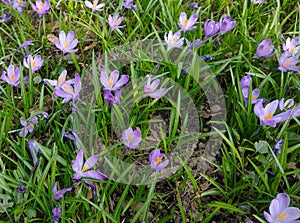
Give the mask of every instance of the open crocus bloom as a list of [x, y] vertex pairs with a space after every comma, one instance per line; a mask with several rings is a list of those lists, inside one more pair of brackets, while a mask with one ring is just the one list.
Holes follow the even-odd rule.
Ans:
[[287, 72], [288, 70], [295, 71], [300, 71], [300, 66], [295, 66], [299, 61], [297, 56], [290, 56], [289, 52], [288, 51], [284, 53], [283, 53], [279, 59], [279, 64], [280, 66], [276, 69], [283, 71], [283, 72]]
[[134, 149], [138, 148], [139, 144], [141, 141], [142, 140], [141, 133], [139, 130], [134, 130], [130, 127], [122, 132], [122, 138], [124, 143], [126, 147], [133, 149]]
[[154, 98], [159, 98], [163, 96], [167, 91], [167, 89], [166, 88], [162, 88], [157, 90], [158, 87], [160, 83], [160, 79], [158, 79], [154, 80], [151, 84], [151, 75], [149, 75], [147, 81], [146, 85], [144, 87], [144, 92], [147, 94], [143, 97], [147, 97], [148, 96]]
[[7, 70], [7, 74], [5, 71], [2, 72], [1, 79], [5, 82], [15, 87], [19, 86], [20, 84], [20, 68], [18, 67], [15, 68], [13, 65], [10, 65]]
[[63, 31], [61, 31], [59, 35], [59, 39], [55, 39], [54, 43], [57, 48], [63, 51], [64, 55], [66, 53], [70, 53], [75, 52], [79, 49], [74, 49], [78, 43], [78, 40], [74, 38], [75, 34], [73, 31], [69, 32], [66, 36], [66, 33]]
[[159, 149], [155, 149], [157, 150], [154, 150], [150, 153], [149, 158], [151, 166], [151, 169], [154, 170], [159, 171], [165, 168], [168, 164], [169, 160], [167, 159], [166, 158], [165, 154], [161, 153]]
[[40, 55], [36, 55], [33, 59], [33, 56], [31, 55], [26, 56], [23, 60], [23, 64], [26, 68], [31, 69], [31, 71], [32, 73], [38, 70], [42, 67], [43, 61], [41, 56]]
[[169, 33], [165, 33], [164, 38], [167, 44], [167, 51], [168, 51], [173, 48], [178, 48], [182, 47], [184, 38], [180, 38], [181, 34], [180, 31], [178, 31], [173, 35], [172, 31], [169, 31]]
[[271, 44], [271, 39], [266, 39], [262, 41], [259, 45], [256, 51], [256, 53], [253, 57], [253, 58], [266, 57], [270, 57], [276, 54], [276, 52], [278, 51], [274, 50], [274, 46], [269, 44]]
[[185, 32], [189, 30], [193, 30], [197, 28], [197, 27], [193, 25], [195, 24], [198, 18], [197, 14], [192, 14], [188, 20], [187, 17], [187, 16], [185, 12], [181, 13], [179, 18], [179, 22], [178, 24], [181, 29]]
[[90, 1], [85, 1], [85, 6], [92, 9], [93, 13], [95, 11], [102, 11], [104, 6], [105, 6], [105, 3], [102, 3], [98, 5], [99, 0], [94, 0], [92, 4]]
[[65, 83], [72, 84], [76, 83], [75, 82], [75, 79], [66, 80], [67, 72], [65, 69], [60, 75], [58, 78], [58, 80], [43, 79], [45, 80], [43, 81], [47, 84], [49, 84], [55, 87], [60, 86]]
[[284, 51], [289, 53], [290, 55], [294, 55], [299, 51], [300, 47], [296, 45], [300, 44], [299, 43], [299, 39], [300, 38], [296, 37], [291, 40], [292, 39], [288, 38], [287, 39], [285, 44], [284, 42], [282, 46]]
[[116, 90], [127, 83], [129, 79], [129, 76], [127, 75], [121, 75], [120, 80], [119, 77], [119, 71], [117, 70], [112, 71], [109, 77], [104, 69], [101, 69], [101, 71], [100, 80], [104, 87], [108, 90]]
[[265, 219], [270, 223], [300, 223], [300, 220], [295, 220], [300, 217], [300, 212], [299, 208], [293, 207], [289, 207], [290, 203], [290, 199], [288, 195], [284, 193], [279, 193], [272, 201], [269, 208], [270, 214], [266, 212], [264, 212]]
[[120, 25], [124, 18], [125, 17], [119, 17], [119, 14], [115, 14], [113, 17], [110, 15], [109, 14], [108, 22], [109, 26], [113, 29], [112, 30], [119, 28], [121, 28], [125, 27], [125, 25], [121, 26]]
[[278, 101], [278, 100], [273, 101], [270, 103], [264, 108], [262, 104], [263, 102], [264, 101], [260, 100], [255, 104], [254, 109], [255, 114], [259, 117], [260, 121], [260, 124], [263, 125], [274, 127], [276, 126], [276, 123], [284, 121], [290, 118], [292, 111], [293, 110], [289, 110], [287, 111], [274, 116], [274, 112], [275, 113], [279, 102]]
[[37, 0], [36, 3], [36, 4], [31, 3], [32, 8], [41, 16], [48, 13], [50, 9], [50, 4], [49, 0], [45, 0], [45, 2], [40, 1], [42, 0]]
[[76, 158], [76, 160], [72, 160], [72, 168], [75, 172], [74, 176], [73, 177], [74, 180], [79, 180], [83, 177], [91, 178], [99, 180], [103, 180], [103, 179], [107, 178], [107, 176], [100, 172], [95, 170], [88, 170], [96, 164], [98, 159], [98, 155], [95, 155], [87, 159], [83, 165], [83, 154], [84, 148], [81, 148], [78, 152]]

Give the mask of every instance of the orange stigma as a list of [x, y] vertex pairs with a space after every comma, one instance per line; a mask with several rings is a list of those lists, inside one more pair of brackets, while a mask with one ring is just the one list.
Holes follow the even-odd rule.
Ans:
[[273, 113], [271, 113], [267, 114], [264, 118], [264, 120], [269, 120], [273, 117]]

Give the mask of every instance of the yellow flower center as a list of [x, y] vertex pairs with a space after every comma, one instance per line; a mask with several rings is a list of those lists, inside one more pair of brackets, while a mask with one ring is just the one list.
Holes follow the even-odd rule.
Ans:
[[114, 20], [113, 23], [115, 25], [117, 25], [117, 20]]
[[96, 9], [96, 5], [97, 6], [94, 2], [93, 7], [93, 9]]
[[155, 161], [157, 165], [158, 164], [161, 162], [162, 162], [163, 157], [158, 157], [158, 159], [157, 157]]
[[271, 113], [267, 114], [264, 118], [264, 120], [269, 120], [273, 117], [273, 113]]
[[172, 38], [173, 42], [177, 42], [178, 38], [176, 37], [174, 37]]
[[63, 86], [63, 89], [67, 92], [71, 94], [73, 94], [73, 93], [72, 89], [68, 86], [64, 85], [66, 86]]
[[68, 41], [65, 41], [64, 46], [66, 49], [69, 45]]
[[15, 74], [13, 74], [15, 73], [11, 74], [11, 79], [14, 83], [15, 78]]
[[264, 52], [266, 49], [267, 51], [267, 46], [263, 47]]
[[17, 4], [20, 5], [22, 2], [22, 0], [18, 0]]
[[59, 78], [58, 80], [58, 84], [62, 84], [60, 83], [65, 82], [66, 78]]
[[128, 142], [130, 142], [134, 139], [134, 135], [130, 135], [132, 136], [129, 136], [129, 138]]
[[109, 79], [109, 85], [112, 87], [114, 81], [114, 77], [112, 75]]
[[39, 7], [39, 11], [42, 12], [43, 12], [44, 3], [41, 3]]
[[291, 61], [290, 60], [286, 61], [283, 65], [284, 66], [289, 66], [291, 63]]
[[84, 166], [82, 170], [82, 172], [84, 172], [88, 170], [88, 167], [86, 166]]
[[33, 61], [31, 65], [33, 69], [36, 65], [36, 61]]
[[296, 47], [292, 47], [291, 46], [290, 51], [294, 52], [295, 48]]
[[188, 23], [188, 20], [186, 18], [183, 22], [184, 27], [187, 27]]
[[256, 96], [254, 95], [252, 95], [252, 100], [256, 98]]
[[287, 213], [283, 212], [281, 212], [278, 217], [279, 220], [285, 219], [287, 217]]

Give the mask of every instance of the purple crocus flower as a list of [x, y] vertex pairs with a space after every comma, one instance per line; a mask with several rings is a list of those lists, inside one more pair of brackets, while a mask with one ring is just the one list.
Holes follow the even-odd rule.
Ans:
[[112, 32], [114, 29], [121, 28], [125, 27], [125, 24], [124, 26], [120, 26], [121, 22], [123, 21], [124, 17], [120, 17], [119, 19], [119, 15], [118, 13], [116, 14], [112, 17], [113, 16], [109, 15], [108, 22], [109, 26], [112, 28]]
[[129, 76], [127, 75], [121, 75], [120, 80], [119, 77], [119, 71], [117, 70], [112, 71], [112, 72], [109, 77], [104, 69], [101, 69], [101, 73], [100, 78], [101, 83], [104, 85], [105, 89], [112, 90], [116, 90], [127, 83], [129, 79]]
[[300, 104], [294, 108], [293, 111], [292, 115], [293, 117], [297, 117], [300, 116]]
[[299, 61], [297, 56], [290, 56], [289, 52], [284, 52], [279, 59], [279, 65], [280, 65], [277, 69], [281, 71], [286, 72], [290, 70], [293, 71], [300, 71], [300, 66], [295, 66]]
[[68, 188], [65, 188], [61, 190], [57, 190], [57, 182], [55, 182], [52, 187], [52, 192], [54, 199], [58, 201], [62, 199], [63, 195], [67, 192], [72, 190], [72, 187]]
[[104, 89], [103, 91], [104, 97], [104, 98], [108, 103], [113, 104], [120, 104], [120, 99], [122, 92], [120, 88], [119, 88], [115, 90]]
[[85, 1], [85, 6], [92, 9], [92, 12], [97, 11], [102, 11], [104, 6], [105, 6], [105, 3], [102, 3], [98, 5], [99, 0], [94, 0], [93, 3], [89, 1]]
[[162, 88], [157, 90], [157, 86], [158, 87], [160, 83], [160, 79], [158, 79], [154, 80], [151, 84], [151, 75], [149, 75], [147, 79], [147, 82], [145, 86], [144, 87], [144, 92], [147, 94], [143, 97], [148, 97], [148, 96], [152, 98], [157, 98], [155, 99], [162, 97], [167, 91], [167, 89], [166, 88]]
[[26, 56], [29, 55], [28, 48], [27, 46], [32, 45], [34, 45], [32, 40], [28, 40], [24, 42], [23, 42], [18, 49], [18, 50], [24, 48], [25, 50], [25, 54]]
[[39, 149], [39, 148], [35, 142], [34, 140], [29, 139], [28, 142], [28, 146], [30, 150], [30, 153], [35, 167], [37, 165], [38, 161], [38, 154], [40, 154]]
[[43, 2], [40, 0], [36, 0], [36, 4], [31, 3], [32, 8], [40, 15], [40, 17], [48, 13], [50, 9], [50, 4], [49, 0], [45, 0], [45, 2]]
[[187, 31], [196, 29], [198, 27], [194, 26], [194, 25], [198, 19], [198, 18], [197, 14], [192, 14], [188, 20], [187, 17], [187, 16], [185, 12], [184, 12], [182, 13], [181, 13], [179, 18], [179, 22], [178, 24], [180, 28], [184, 31], [184, 33]]
[[190, 7], [194, 9], [198, 9], [199, 7], [199, 5], [192, 0], [188, 5]]
[[70, 83], [66, 82], [62, 83], [59, 87], [54, 88], [53, 92], [56, 97], [60, 97], [65, 99], [61, 102], [64, 103], [66, 103], [71, 100], [75, 101], [79, 100], [79, 92], [80, 92], [82, 87], [80, 77], [78, 73], [75, 74], [74, 84], [74, 88], [72, 87]]
[[281, 148], [284, 142], [284, 141], [285, 140], [281, 139], [275, 143], [273, 149], [274, 153], [276, 156], [281, 153]]
[[137, 6], [132, 4], [134, 0], [124, 0], [123, 5], [123, 7], [128, 9], [135, 10], [137, 9]]
[[11, 13], [7, 12], [2, 15], [4, 16], [0, 16], [0, 23], [6, 23], [10, 22], [12, 18]]
[[21, 180], [20, 183], [18, 184], [20, 184], [16, 189], [17, 193], [19, 193], [24, 194], [26, 191], [26, 187], [22, 185], [22, 184]]
[[18, 12], [22, 14], [22, 7], [24, 7], [28, 4], [27, 3], [22, 1], [23, 0], [15, 0], [11, 3], [14, 9], [15, 8]]
[[204, 32], [205, 34], [204, 39], [207, 39], [211, 37], [216, 34], [219, 30], [219, 23], [217, 23], [213, 20], [206, 20], [204, 24]]
[[15, 68], [13, 65], [10, 65], [7, 70], [7, 72], [3, 71], [1, 77], [2, 80], [7, 83], [11, 85], [12, 86], [16, 87], [20, 85], [20, 68], [18, 67]]
[[271, 40], [270, 39], [266, 39], [262, 41], [259, 45], [256, 51], [256, 53], [253, 57], [253, 58], [266, 57], [268, 58], [276, 54], [277, 52], [278, 51], [274, 50], [274, 46], [273, 45], [269, 45], [271, 44]]
[[107, 176], [100, 172], [95, 170], [88, 170], [95, 165], [98, 159], [98, 155], [95, 155], [87, 159], [83, 165], [83, 156], [84, 148], [81, 148], [78, 152], [76, 158], [76, 160], [72, 160], [72, 168], [75, 172], [74, 176], [73, 174], [73, 179], [75, 180], [79, 180], [83, 177], [91, 178], [99, 180], [103, 180], [103, 179], [107, 178]]
[[71, 31], [66, 35], [65, 31], [61, 31], [59, 35], [59, 39], [55, 39], [54, 42], [55, 46], [59, 49], [63, 51], [63, 54], [68, 53], [72, 53], [77, 51], [79, 49], [74, 49], [78, 43], [78, 40], [73, 37], [75, 37], [75, 33], [72, 31]]
[[188, 50], [191, 51], [194, 49], [197, 49], [201, 44], [202, 46], [203, 41], [199, 40], [201, 39], [197, 39], [195, 40], [191, 43], [188, 41], [186, 41], [188, 45], [189, 45]]
[[94, 197], [96, 197], [96, 187], [91, 181], [87, 180], [83, 181], [86, 183], [84, 184], [87, 184], [91, 189]]
[[25, 117], [21, 117], [20, 122], [23, 127], [23, 128], [20, 129], [19, 133], [19, 137], [26, 137], [28, 133], [29, 133], [33, 132], [34, 128], [34, 126], [38, 124], [38, 118], [35, 116], [33, 117], [27, 121], [23, 118]]
[[279, 109], [282, 110], [285, 108], [289, 108], [293, 106], [294, 105], [294, 101], [293, 99], [289, 99], [285, 101], [285, 100], [283, 97], [279, 102]]
[[289, 110], [287, 111], [274, 116], [274, 114], [276, 111], [278, 104], [278, 100], [273, 101], [270, 103], [264, 108], [262, 104], [263, 102], [264, 101], [260, 100], [255, 104], [254, 109], [255, 114], [259, 117], [260, 121], [260, 124], [263, 125], [274, 127], [276, 126], [276, 123], [285, 121], [286, 120], [290, 118], [292, 111], [293, 110]]
[[33, 59], [33, 56], [31, 55], [26, 56], [23, 60], [23, 64], [26, 68], [30, 69], [32, 73], [38, 70], [42, 67], [43, 63], [42, 57], [40, 55], [36, 55]]
[[56, 206], [56, 207], [52, 209], [52, 221], [53, 219], [54, 223], [58, 223], [58, 220], [59, 218], [62, 214], [62, 209], [60, 207]]
[[75, 79], [66, 80], [67, 72], [65, 69], [63, 72], [62, 70], [62, 72], [58, 78], [58, 80], [43, 79], [45, 80], [43, 81], [47, 84], [49, 84], [55, 87], [59, 87], [66, 83], [69, 84], [73, 84], [75, 83]]
[[78, 131], [76, 130], [70, 129], [66, 132], [63, 132], [62, 135], [63, 138], [71, 140], [73, 142], [76, 149], [80, 149], [77, 147], [80, 145], [82, 145], [82, 143], [80, 139], [77, 134], [78, 134]]
[[300, 217], [300, 212], [299, 208], [293, 207], [289, 207], [290, 203], [290, 199], [288, 195], [284, 193], [279, 193], [276, 197], [276, 198], [272, 200], [269, 209], [270, 214], [265, 211], [264, 212], [264, 216], [266, 220], [270, 223], [300, 223], [300, 220], [295, 220]]
[[231, 16], [230, 15], [226, 16], [223, 20], [223, 18], [222, 16], [219, 22], [220, 31], [221, 35], [222, 35], [231, 30], [236, 26], [236, 21], [231, 21]]
[[241, 80], [240, 83], [242, 88], [250, 88], [250, 86], [252, 79], [250, 75], [246, 75], [248, 76], [244, 76]]
[[290, 55], [294, 55], [299, 51], [300, 47], [296, 45], [300, 44], [299, 43], [299, 39], [300, 38], [296, 37], [291, 40], [292, 39], [288, 38], [287, 39], [285, 44], [284, 42], [282, 46], [284, 51], [289, 53]]
[[159, 149], [152, 150], [149, 156], [150, 163], [152, 171], [153, 170], [160, 171], [166, 167], [168, 165], [169, 161], [166, 157], [165, 154], [161, 153]]
[[134, 149], [138, 148], [139, 144], [142, 140], [141, 133], [139, 129], [133, 130], [130, 126], [129, 128], [123, 131], [122, 134], [122, 138], [124, 143], [126, 147], [133, 149]]
[[180, 38], [181, 34], [180, 30], [179, 32], [178, 30], [173, 36], [173, 32], [171, 31], [168, 32], [170, 33], [165, 33], [164, 38], [167, 44], [167, 51], [168, 51], [173, 48], [178, 48], [182, 47], [184, 38]]
[[[258, 99], [258, 98], [260, 94], [260, 90], [257, 88], [253, 90], [251, 95], [252, 103], [252, 104], [256, 104], [258, 101], [263, 100], [264, 103], [266, 101], [266, 99]], [[248, 102], [248, 98], [249, 88], [243, 88], [242, 90], [244, 98], [244, 100], [247, 104]]]

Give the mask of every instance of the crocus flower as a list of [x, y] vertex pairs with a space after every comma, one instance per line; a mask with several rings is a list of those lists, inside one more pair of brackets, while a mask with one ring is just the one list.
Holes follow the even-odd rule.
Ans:
[[254, 109], [255, 114], [259, 117], [260, 121], [260, 124], [263, 125], [274, 127], [276, 126], [276, 123], [284, 121], [290, 118], [292, 111], [293, 110], [289, 110], [287, 111], [274, 116], [274, 114], [276, 111], [278, 104], [278, 100], [273, 101], [270, 103], [264, 108], [262, 104], [263, 102], [264, 101], [260, 100], [255, 104]]
[[14, 9], [15, 8], [18, 12], [22, 14], [22, 7], [24, 7], [28, 4], [27, 3], [22, 1], [23, 0], [15, 0], [11, 3]]
[[61, 190], [57, 190], [57, 182], [55, 182], [52, 187], [52, 192], [54, 199], [58, 201], [62, 199], [63, 195], [67, 192], [72, 190], [72, 187], [68, 188], [65, 188]]
[[270, 39], [266, 39], [262, 41], [259, 45], [256, 51], [256, 53], [253, 57], [253, 58], [266, 57], [267, 57], [267, 58], [272, 56], [276, 54], [276, 52], [278, 51], [274, 50], [274, 46], [269, 44], [271, 43], [271, 40]]
[[284, 142], [284, 141], [285, 140], [281, 139], [275, 143], [273, 149], [274, 153], [276, 156], [281, 153], [281, 148]]
[[220, 31], [221, 35], [222, 35], [231, 30], [236, 26], [236, 21], [229, 21], [231, 20], [231, 16], [230, 15], [226, 16], [223, 20], [223, 18], [222, 16], [219, 22]]
[[35, 167], [38, 162], [38, 154], [40, 154], [39, 149], [39, 148], [35, 142], [34, 140], [29, 139], [28, 142], [28, 146], [30, 150], [30, 153]]
[[249, 220], [245, 223], [253, 223], [253, 221], [251, 220]]
[[169, 161], [166, 157], [165, 154], [161, 153], [159, 149], [156, 149], [150, 152], [149, 158], [152, 171], [153, 170], [159, 171], [163, 169], [168, 165]]
[[23, 127], [23, 128], [20, 129], [19, 134], [20, 137], [26, 137], [28, 133], [29, 133], [33, 132], [34, 128], [34, 126], [38, 124], [38, 118], [35, 116], [30, 119], [31, 120], [26, 121], [23, 116], [22, 118], [21, 116], [20, 122]]
[[199, 7], [199, 5], [192, 0], [189, 4], [188, 6], [194, 9], [198, 9]]
[[109, 90], [116, 90], [127, 83], [129, 79], [129, 76], [127, 75], [121, 75], [120, 80], [119, 77], [119, 71], [117, 70], [112, 71], [109, 77], [104, 69], [101, 69], [100, 80], [104, 87]]
[[63, 72], [62, 70], [62, 72], [58, 78], [58, 80], [43, 79], [45, 80], [43, 81], [47, 84], [49, 84], [55, 87], [59, 87], [63, 85], [65, 83], [69, 84], [73, 84], [75, 83], [75, 79], [66, 80], [67, 72], [65, 69]]
[[21, 181], [20, 180], [20, 184], [16, 189], [17, 192], [23, 194], [26, 192], [26, 187], [22, 185]]
[[90, 1], [85, 1], [85, 6], [92, 9], [93, 13], [95, 11], [102, 11], [104, 6], [105, 6], [105, 3], [102, 3], [98, 5], [99, 0], [94, 0], [92, 4]]
[[0, 23], [6, 23], [10, 22], [12, 17], [11, 14], [12, 13], [7, 12], [2, 15], [4, 16], [0, 16]]
[[219, 30], [219, 23], [217, 23], [213, 20], [206, 20], [204, 24], [204, 32], [205, 34], [204, 39], [207, 39], [211, 37], [216, 34]]
[[120, 104], [120, 99], [122, 92], [120, 88], [119, 88], [115, 90], [104, 89], [103, 91], [104, 97], [104, 98], [108, 103], [113, 104]]
[[26, 56], [29, 55], [28, 48], [27, 46], [32, 45], [34, 45], [32, 40], [28, 40], [24, 42], [23, 42], [18, 49], [18, 50], [24, 48], [25, 50], [25, 54]]
[[70, 83], [66, 82], [62, 83], [59, 87], [54, 88], [53, 92], [56, 97], [60, 97], [65, 99], [61, 102], [64, 103], [66, 103], [71, 100], [75, 101], [78, 100], [79, 100], [79, 92], [80, 92], [82, 87], [80, 77], [78, 73], [76, 73], [75, 76], [74, 83], [74, 87], [72, 87]]
[[147, 97], [148, 96], [152, 98], [159, 98], [163, 96], [167, 91], [167, 89], [166, 88], [162, 88], [157, 90], [157, 86], [158, 87], [160, 83], [160, 79], [158, 79], [154, 80], [151, 84], [151, 75], [149, 75], [147, 79], [147, 82], [145, 86], [144, 87], [144, 92], [147, 94], [143, 97]]
[[123, 131], [122, 134], [122, 138], [124, 143], [126, 147], [133, 149], [134, 149], [138, 148], [139, 144], [142, 140], [141, 133], [138, 129], [133, 131], [133, 130], [130, 126], [129, 128]]
[[52, 209], [52, 221], [53, 219], [54, 223], [58, 223], [58, 220], [59, 218], [62, 214], [62, 209], [60, 207], [56, 206], [56, 207]]
[[76, 160], [72, 160], [72, 168], [75, 172], [74, 176], [73, 174], [73, 179], [75, 180], [79, 180], [83, 177], [91, 178], [99, 180], [103, 180], [103, 179], [107, 178], [107, 176], [100, 172], [95, 170], [88, 170], [95, 165], [98, 159], [98, 155], [95, 155], [87, 159], [83, 165], [83, 156], [84, 148], [81, 148], [78, 152], [76, 158]]
[[86, 185], [87, 183], [88, 187], [89, 185], [91, 189], [94, 197], [96, 197], [96, 186], [90, 181], [86, 180], [84, 181]]
[[59, 35], [59, 39], [55, 39], [54, 42], [55, 46], [59, 49], [63, 51], [63, 54], [68, 53], [72, 53], [77, 51], [79, 49], [74, 49], [78, 43], [78, 40], [74, 38], [75, 35], [73, 31], [71, 31], [66, 35], [65, 31], [61, 31]]
[[[260, 94], [260, 90], [257, 88], [253, 90], [251, 96], [252, 105], [253, 104], [257, 103], [259, 100], [263, 100], [264, 103], [266, 99], [258, 99], [258, 98]], [[243, 88], [242, 90], [244, 98], [244, 100], [247, 104], [248, 101], [248, 98], [249, 88]]]
[[290, 203], [290, 199], [288, 195], [284, 193], [279, 193], [276, 197], [276, 198], [272, 200], [269, 209], [270, 214], [265, 211], [264, 212], [264, 216], [266, 220], [270, 223], [300, 223], [300, 220], [295, 220], [300, 217], [300, 212], [299, 208], [293, 207], [289, 207]]
[[300, 66], [295, 66], [299, 61], [297, 56], [289, 56], [291, 55], [287, 52], [284, 52], [279, 59], [279, 65], [280, 65], [277, 69], [281, 71], [286, 72], [290, 70], [293, 71], [300, 71]]
[[181, 13], [179, 18], [179, 22], [178, 24], [180, 28], [184, 31], [184, 33], [187, 31], [196, 29], [197, 27], [193, 25], [196, 23], [196, 22], [198, 18], [197, 14], [192, 14], [188, 20], [187, 17], [187, 16], [185, 12], [184, 12], [182, 13]]
[[300, 38], [296, 37], [291, 40], [292, 39], [288, 38], [287, 39], [285, 44], [284, 42], [282, 46], [284, 51], [289, 53], [290, 55], [294, 55], [299, 51], [300, 47], [296, 45], [300, 44], [299, 43], [299, 39]]
[[33, 56], [31, 55], [26, 56], [23, 60], [23, 64], [24, 66], [32, 71], [32, 73], [38, 70], [42, 67], [43, 61], [41, 56], [40, 55], [36, 55], [33, 59]]
[[3, 71], [1, 77], [2, 80], [7, 83], [15, 87], [19, 86], [20, 84], [20, 68], [18, 67], [15, 68], [13, 65], [10, 65], [7, 70], [7, 72]]
[[241, 80], [240, 83], [242, 88], [250, 88], [251, 81], [252, 79], [250, 75], [246, 75], [248, 76], [244, 76]]
[[178, 48], [182, 47], [184, 38], [180, 38], [181, 34], [181, 33], [182, 32], [178, 31], [173, 35], [172, 31], [169, 31], [169, 33], [165, 33], [164, 38], [167, 44], [167, 51], [168, 51], [173, 48]]
[[137, 9], [137, 6], [132, 4], [132, 2], [135, 0], [124, 0], [123, 5], [123, 7], [128, 9], [135, 10]]
[[289, 99], [285, 101], [285, 100], [283, 97], [279, 102], [279, 109], [282, 110], [285, 108], [289, 108], [293, 106], [294, 105], [294, 101], [293, 99]]
[[108, 22], [109, 26], [113, 29], [112, 30], [119, 28], [122, 28], [126, 26], [124, 25], [125, 26], [120, 26], [120, 25], [124, 18], [122, 17], [119, 18], [119, 14], [115, 14], [113, 17], [110, 15], [109, 14]]
[[196, 49], [201, 45], [202, 45], [203, 41], [199, 40], [201, 39], [198, 39], [194, 40], [191, 44], [190, 42], [186, 40], [187, 43], [189, 47], [188, 48], [189, 51], [193, 51], [191, 50]]
[[297, 117], [300, 116], [300, 104], [294, 108], [293, 111], [292, 115], [293, 117]]
[[74, 146], [78, 149], [79, 149], [78, 146], [78, 145], [82, 145], [82, 143], [80, 139], [77, 134], [78, 134], [78, 131], [71, 129], [70, 128], [67, 132], [63, 132], [62, 135], [63, 138], [71, 140], [74, 144]]
[[50, 4], [49, 0], [45, 0], [45, 2], [43, 2], [40, 0], [36, 0], [36, 4], [31, 3], [32, 8], [40, 15], [40, 17], [48, 13], [50, 9]]
[[265, 1], [263, 0], [251, 0], [252, 3], [255, 4], [263, 3]]

